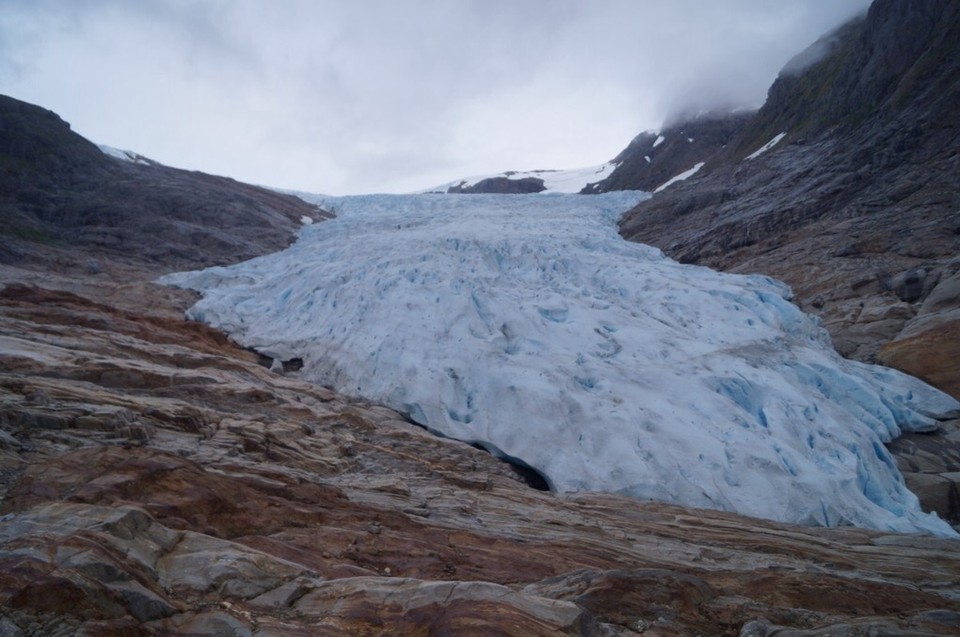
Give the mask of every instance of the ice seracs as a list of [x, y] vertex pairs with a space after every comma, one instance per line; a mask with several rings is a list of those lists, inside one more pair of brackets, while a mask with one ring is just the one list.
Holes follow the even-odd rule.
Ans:
[[903, 431], [932, 429], [935, 417], [960, 407], [953, 399], [899, 372], [844, 360], [835, 353], [819, 323], [790, 303], [786, 286], [763, 276], [737, 276], [673, 262], [657, 249], [621, 240], [615, 224], [621, 213], [649, 195], [619, 192], [600, 195], [363, 196], [315, 201], [338, 211], [337, 219], [302, 227], [298, 241], [285, 251], [233, 266], [167, 276], [164, 282], [202, 291], [203, 297], [188, 314], [225, 330], [237, 341], [280, 360], [302, 357], [304, 377], [343, 392], [388, 404], [436, 432], [495, 448], [536, 468], [557, 491], [600, 490], [799, 523], [862, 526], [895, 531], [953, 534], [947, 523], [921, 511], [883, 444]]

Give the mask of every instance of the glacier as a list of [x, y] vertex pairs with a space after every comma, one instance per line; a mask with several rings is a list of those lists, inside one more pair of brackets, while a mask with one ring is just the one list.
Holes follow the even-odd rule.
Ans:
[[883, 444], [904, 432], [933, 430], [937, 419], [957, 415], [960, 403], [916, 379], [886, 368], [840, 358], [818, 320], [793, 306], [787, 286], [768, 277], [726, 274], [673, 261], [656, 248], [624, 241], [616, 232], [619, 215], [650, 195], [632, 191], [599, 195], [378, 195], [314, 198], [337, 218], [303, 227], [289, 249], [232, 266], [168, 275], [160, 282], [202, 292], [187, 316], [225, 330], [236, 342], [278, 359], [303, 358], [302, 377], [347, 394], [390, 405], [436, 433], [481, 445], [532, 466], [559, 492], [594, 490], [810, 525], [853, 525], [889, 531], [956, 535], [947, 523], [921, 510]]

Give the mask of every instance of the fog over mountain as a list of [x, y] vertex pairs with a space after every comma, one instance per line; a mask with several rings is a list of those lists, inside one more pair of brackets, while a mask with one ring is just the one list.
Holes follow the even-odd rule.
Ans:
[[251, 182], [332, 194], [415, 191], [471, 174], [594, 165], [610, 160], [640, 130], [658, 128], [670, 114], [719, 107], [760, 106], [773, 78], [788, 59], [829, 29], [866, 8], [867, 0], [787, 1], [740, 0], [718, 4], [699, 0], [582, 2], [374, 1], [359, 3], [297, 1], [282, 3], [161, 0], [145, 3], [93, 0], [81, 2], [12, 0], [0, 11], [0, 92], [53, 109], [89, 139], [138, 152], [167, 164], [225, 175]]

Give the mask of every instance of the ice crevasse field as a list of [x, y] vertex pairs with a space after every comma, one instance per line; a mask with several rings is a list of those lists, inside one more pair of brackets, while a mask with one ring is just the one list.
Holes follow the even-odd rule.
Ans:
[[846, 360], [836, 354], [819, 322], [790, 303], [788, 287], [767, 277], [732, 275], [675, 262], [654, 248], [625, 241], [616, 232], [619, 215], [649, 195], [635, 191], [597, 195], [375, 195], [316, 199], [338, 216], [332, 220], [303, 227], [296, 243], [284, 251], [232, 266], [168, 275], [161, 282], [200, 291], [203, 297], [187, 315], [225, 330], [236, 342], [278, 359], [303, 358], [305, 379], [393, 407], [429, 429], [521, 460], [539, 471], [556, 491], [597, 490], [802, 524], [860, 526], [893, 531], [955, 535], [949, 524], [922, 511], [883, 444], [905, 431], [924, 431], [960, 408], [955, 400], [911, 377], [889, 369]]

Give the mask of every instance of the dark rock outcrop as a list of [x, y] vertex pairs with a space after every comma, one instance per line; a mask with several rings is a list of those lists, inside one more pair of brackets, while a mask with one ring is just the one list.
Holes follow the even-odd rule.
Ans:
[[509, 176], [497, 176], [483, 179], [472, 185], [466, 185], [462, 184], [449, 187], [446, 193], [455, 194], [530, 194], [545, 191], [544, 180], [533, 177], [526, 177], [512, 180]]

